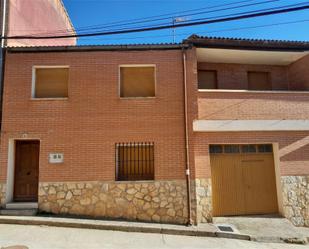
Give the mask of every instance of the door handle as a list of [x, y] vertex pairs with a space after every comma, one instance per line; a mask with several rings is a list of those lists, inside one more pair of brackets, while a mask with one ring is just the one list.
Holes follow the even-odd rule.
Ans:
[[30, 175], [31, 173], [31, 171], [27, 172], [27, 175]]

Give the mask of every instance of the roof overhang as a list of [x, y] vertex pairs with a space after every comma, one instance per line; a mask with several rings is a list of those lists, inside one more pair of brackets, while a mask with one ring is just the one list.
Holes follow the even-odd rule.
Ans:
[[309, 51], [309, 42], [305, 41], [297, 41], [275, 40], [251, 39], [236, 38], [214, 37], [206, 37], [195, 35], [191, 35], [188, 39], [184, 40], [184, 43], [190, 44], [198, 48], [211, 48], [230, 49], [247, 50], [270, 51], [293, 52], [300, 52]]
[[137, 44], [115, 45], [91, 45], [69, 46], [44, 46], [22, 47], [7, 47], [7, 51], [10, 53], [20, 53], [49, 52], [79, 52], [102, 51], [112, 51], [145, 50], [174, 50], [186, 48], [191, 47], [187, 44], [175, 43], [177, 44]]
[[246, 64], [279, 65], [281, 66], [288, 65], [298, 60], [303, 57], [309, 53], [308, 51], [278, 51], [252, 50], [236, 49], [214, 48], [197, 48], [197, 62], [222, 63], [229, 63]]

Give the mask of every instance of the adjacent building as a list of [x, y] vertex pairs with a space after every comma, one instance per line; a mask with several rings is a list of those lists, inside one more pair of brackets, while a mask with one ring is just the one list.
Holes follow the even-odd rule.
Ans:
[[[33, 1], [17, 0], [0, 0], [0, 31], [2, 37], [27, 36], [41, 36], [64, 35], [75, 34], [75, 30], [64, 6], [62, 0], [37, 0]], [[3, 81], [3, 76], [5, 56], [5, 48], [8, 47], [31, 46], [45, 46], [60, 45], [64, 46], [68, 45], [72, 46], [76, 45], [77, 39], [75, 38], [67, 38], [63, 39], [1, 39], [0, 60], [0, 121], [0, 125], [1, 127], [1, 122]]]
[[[2, 35], [9, 36], [9, 37], [13, 36], [34, 35], [32, 36], [54, 35], [61, 34], [66, 35], [71, 34], [75, 34], [75, 31], [70, 19], [64, 6], [62, 0], [38, 0], [34, 1], [14, 0], [0, 0], [1, 7], [0, 8], [0, 22]], [[27, 46], [64, 45], [76, 45], [76, 38], [66, 38], [64, 39], [36, 39], [38, 40], [30, 39], [9, 39], [4, 41], [6, 46]]]
[[193, 223], [210, 222], [214, 216], [260, 214], [279, 214], [288, 218], [296, 225], [309, 227], [309, 158], [309, 99], [308, 42], [214, 38], [192, 36], [180, 44], [85, 46], [14, 47], [7, 48], [3, 100], [3, 121], [1, 134], [0, 177], [0, 196], [2, 208], [7, 209], [19, 205], [36, 208], [40, 212], [172, 223]]

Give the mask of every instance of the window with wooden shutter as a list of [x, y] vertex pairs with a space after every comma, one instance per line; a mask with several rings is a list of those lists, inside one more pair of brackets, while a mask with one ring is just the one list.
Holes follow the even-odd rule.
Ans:
[[270, 79], [270, 73], [268, 72], [248, 72], [248, 90], [272, 90], [272, 87]]
[[68, 97], [68, 88], [69, 72], [69, 68], [35, 68], [34, 82], [34, 86], [33, 97], [36, 98], [64, 98]]
[[140, 143], [116, 143], [116, 177], [118, 181], [125, 181], [148, 180], [154, 180], [154, 142], [144, 142]]
[[120, 97], [155, 97], [155, 66], [120, 66]]
[[198, 73], [198, 89], [216, 89], [218, 88], [217, 83], [217, 71], [213, 70], [199, 70]]

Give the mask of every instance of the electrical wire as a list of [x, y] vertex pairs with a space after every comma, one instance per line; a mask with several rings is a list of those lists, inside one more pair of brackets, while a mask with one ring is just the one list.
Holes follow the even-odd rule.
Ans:
[[[231, 31], [244, 30], [260, 28], [276, 26], [292, 24], [300, 23], [309, 22], [309, 19], [305, 19], [303, 20], [299, 20], [287, 22], [284, 22], [269, 24], [260, 25], [243, 27], [215, 30], [197, 32], [197, 34], [207, 34], [225, 32]], [[164, 37], [181, 36], [185, 36], [192, 35], [192, 31], [191, 33], [181, 33], [173, 35], [174, 34], [158, 35], [146, 36], [134, 37], [130, 37], [124, 38], [126, 37], [117, 38], [117, 40], [131, 40], [140, 39], [159, 38]], [[91, 38], [83, 38], [83, 40], [90, 40], [88, 41], [95, 40], [102, 40], [102, 38], [93, 37]], [[109, 40], [115, 40], [115, 38], [104, 38], [104, 41]]]
[[[193, 22], [182, 23], [170, 25], [141, 28], [121, 30], [102, 32], [91, 33], [83, 34], [65, 35], [55, 36], [15, 36], [1, 37], [1, 39], [56, 39], [67, 38], [80, 37], [97, 36], [110, 35], [119, 34], [132, 33], [150, 31], [166, 29], [173, 28], [182, 27], [195, 26], [199, 25], [231, 21], [251, 18], [279, 14], [293, 12], [308, 9], [309, 5], [300, 6], [289, 8], [283, 8], [287, 6], [280, 7], [280, 9], [270, 11], [258, 10], [263, 12], [247, 14], [249, 12], [238, 13], [238, 15], [216, 19], [206, 20], [197, 21]], [[270, 8], [273, 9], [275, 8]]]
[[[256, 0], [247, 0], [245, 1], [241, 1], [233, 3], [222, 5], [217, 5], [198, 9], [194, 9], [194, 10], [198, 10], [207, 9], [207, 11], [201, 11], [194, 13], [191, 14], [181, 15], [181, 17], [185, 17], [199, 15], [212, 13], [229, 10], [247, 7], [281, 1], [279, 0], [270, 0], [254, 3], [249, 3], [247, 2], [254, 1]], [[112, 25], [113, 23], [105, 24], [104, 26], [100, 25], [94, 25], [97, 27], [89, 28], [83, 28], [75, 29], [76, 33], [78, 30], [80, 34], [84, 32], [88, 32], [92, 30], [94, 31], [100, 29], [100, 31], [105, 30], [110, 30], [111, 27], [126, 26], [134, 24], [146, 23], [153, 22], [175, 18], [175, 16], [169, 16], [164, 18], [151, 19], [151, 17], [145, 18], [136, 19], [130, 22], [126, 21], [127, 22], [123, 21], [115, 22], [114, 21], [114, 25]], [[58, 35], [70, 33], [74, 33], [72, 29], [71, 31], [67, 29], [68, 30], [56, 30], [52, 32], [37, 33], [29, 34], [30, 35], [43, 35], [56, 34]], [[230, 7], [226, 7], [231, 5], [239, 4], [240, 3], [247, 3], [239, 6]], [[223, 8], [210, 11], [208, 10], [210, 9], [215, 9], [213, 8], [223, 7], [221, 6], [226, 6]], [[165, 25], [171, 23], [169, 22], [167, 23], [160, 23], [160, 25]], [[165, 15], [158, 15], [157, 17], [163, 16], [167, 16]], [[185, 13], [186, 12], [190, 12], [190, 10], [186, 11], [182, 11]], [[122, 23], [125, 22], [124, 24], [120, 24], [118, 23]], [[146, 26], [142, 26], [140, 28], [144, 27]], [[175, 12], [178, 13], [182, 13], [180, 12]], [[134, 28], [136, 27], [132, 27], [130, 28]], [[144, 20], [146, 21], [141, 21]], [[90, 27], [92, 26], [87, 26]]]
[[[207, 11], [202, 11], [190, 14], [181, 15], [182, 18], [185, 17], [200, 15], [205, 14], [213, 13], [223, 11], [230, 10], [247, 7], [252, 6], [260, 5], [262, 4], [276, 2], [281, 1], [279, 0], [266, 0], [268, 1], [257, 2], [259, 3], [244, 4], [239, 6], [231, 7], [227, 7], [215, 10]], [[129, 22], [125, 23], [122, 25], [120, 26], [125, 26], [135, 24], [143, 23], [148, 22], [152, 22], [164, 20], [169, 20], [172, 18], [176, 18], [174, 17], [166, 17], [164, 18], [160, 18], [144, 21]], [[108, 28], [117, 26], [119, 25], [112, 25], [108, 26], [103, 26], [95, 28], [97, 31], [97, 29], [106, 28], [106, 27]], [[244, 1], [247, 2], [249, 1]], [[206, 8], [209, 9], [211, 8]], [[242, 0], [241, 2], [243, 2]], [[226, 4], [225, 6], [227, 6]]]

